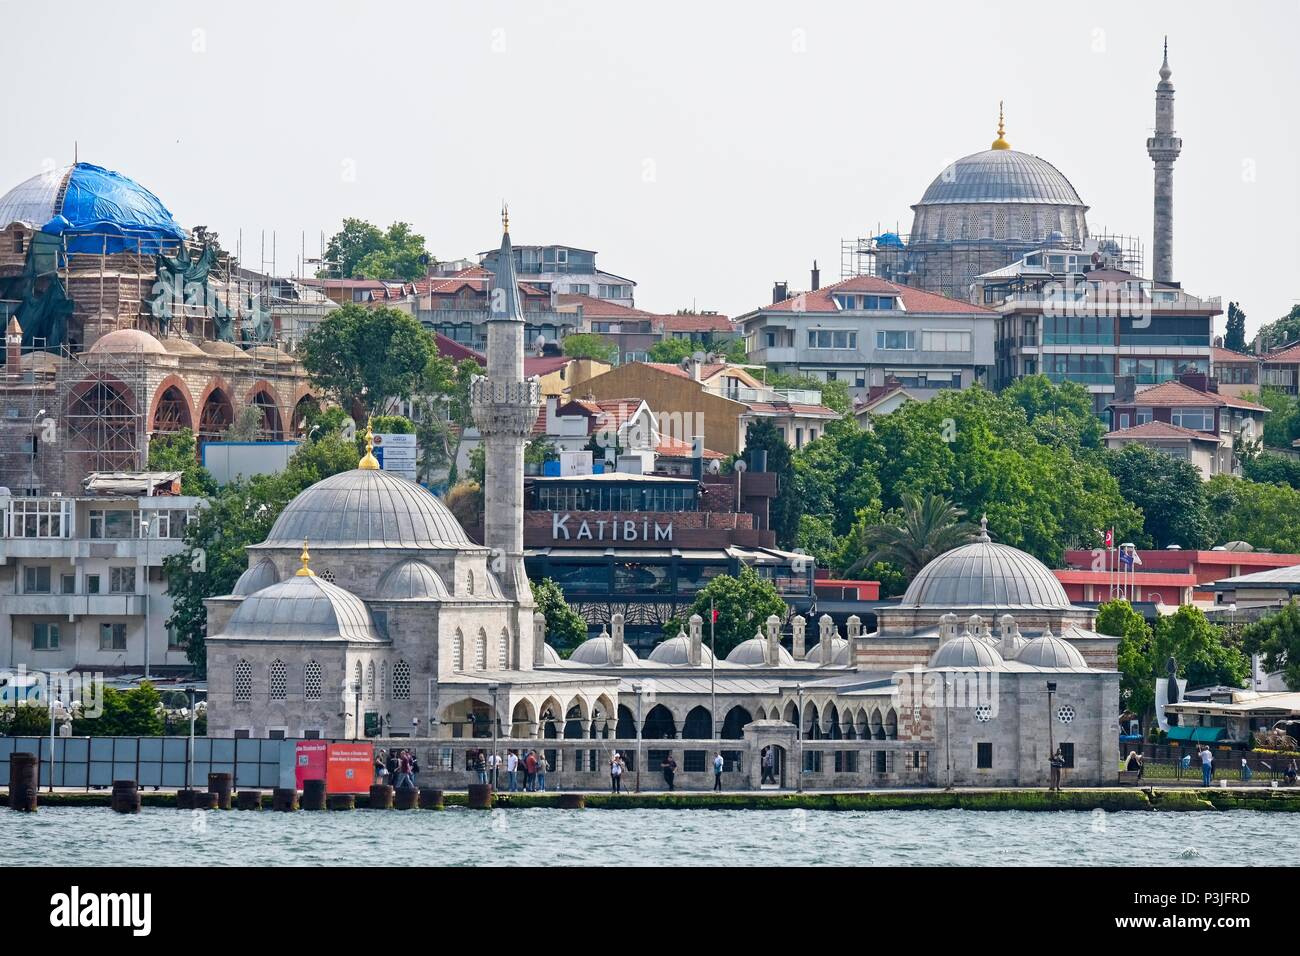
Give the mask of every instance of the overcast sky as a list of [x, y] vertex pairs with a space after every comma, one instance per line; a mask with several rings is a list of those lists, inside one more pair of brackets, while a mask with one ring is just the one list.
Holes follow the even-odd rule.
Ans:
[[1006, 100], [1008, 141], [1057, 165], [1089, 205], [1089, 228], [1141, 236], [1150, 263], [1152, 167], [1146, 153], [1163, 34], [1168, 33], [1182, 155], [1175, 168], [1175, 277], [1194, 294], [1241, 301], [1251, 330], [1300, 302], [1296, 103], [1300, 85], [1297, 0], [1249, 3], [794, 3], [371, 2], [0, 2], [0, 63], [4, 63], [0, 190], [73, 156], [123, 172], [155, 192], [183, 224], [214, 227], [232, 249], [242, 228], [245, 263], [259, 266], [261, 233], [276, 231], [277, 272], [296, 271], [304, 232], [308, 257], [345, 216], [410, 221], [440, 259], [470, 256], [498, 243], [500, 200], [508, 198], [516, 243], [565, 243], [597, 250], [600, 267], [638, 281], [637, 305], [662, 312], [689, 305], [736, 315], [768, 300], [773, 279], [805, 289], [814, 257], [826, 283], [838, 279], [840, 239], [911, 221], [910, 206], [949, 161], [987, 147], [995, 135], [998, 99]]

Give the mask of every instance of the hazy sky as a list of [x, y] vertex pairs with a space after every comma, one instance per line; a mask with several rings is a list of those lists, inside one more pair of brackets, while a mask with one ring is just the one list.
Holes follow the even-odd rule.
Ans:
[[233, 249], [241, 228], [245, 263], [259, 266], [261, 231], [277, 231], [277, 271], [295, 271], [304, 231], [308, 257], [345, 216], [411, 221], [440, 259], [468, 256], [497, 244], [501, 198], [510, 201], [513, 236], [518, 243], [566, 243], [598, 250], [601, 267], [637, 280], [637, 305], [665, 311], [689, 305], [736, 315], [768, 300], [773, 279], [804, 288], [815, 257], [826, 283], [838, 279], [840, 239], [911, 220], [910, 206], [949, 161], [987, 147], [995, 135], [998, 99], [1006, 99], [1008, 141], [1055, 163], [1090, 206], [1089, 227], [1141, 236], [1150, 263], [1152, 167], [1146, 153], [1163, 34], [1168, 33], [1183, 153], [1175, 168], [1175, 276], [1194, 294], [1242, 301], [1251, 330], [1300, 302], [1296, 104], [1300, 75], [1295, 49], [1300, 3], [989, 3], [955, 2], [840, 3], [320, 2], [0, 2], [0, 63], [4, 63], [0, 190], [73, 156], [127, 173], [155, 192], [184, 225], [207, 224]]

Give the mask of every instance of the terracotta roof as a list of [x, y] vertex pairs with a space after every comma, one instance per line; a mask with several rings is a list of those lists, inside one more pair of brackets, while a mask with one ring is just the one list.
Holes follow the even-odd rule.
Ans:
[[[795, 311], [840, 313], [832, 298], [834, 293], [868, 293], [891, 294], [900, 297], [906, 312], [925, 314], [950, 314], [955, 313], [985, 315], [996, 315], [993, 311], [968, 302], [900, 285], [873, 276], [860, 276], [847, 279], [812, 292], [796, 293], [778, 303], [761, 307], [754, 312], [781, 311]], [[796, 310], [796, 302], [802, 298], [802, 305]]]
[[653, 317], [652, 313], [632, 307], [610, 302], [588, 295], [576, 293], [564, 293], [557, 296], [557, 300], [560, 305], [577, 305], [582, 307], [584, 315], [600, 317], [623, 317], [630, 318], [634, 317], [649, 318]]
[[548, 424], [548, 414], [547, 410], [548, 406], [546, 402], [542, 402], [538, 415], [534, 422], [532, 429], [532, 436], [537, 437], [546, 435]]
[[1219, 439], [1213, 435], [1158, 421], [1152, 421], [1135, 426], [1110, 432], [1105, 435], [1104, 439], [1119, 438], [1175, 439], [1180, 438], [1210, 442], [1218, 445]]
[[440, 333], [435, 332], [435, 342], [440, 355], [458, 362], [467, 358], [472, 359], [482, 366], [486, 367], [486, 359], [484, 355], [471, 347], [462, 344]]
[[1280, 361], [1285, 362], [1300, 361], [1300, 343], [1295, 343], [1262, 356], [1262, 360], [1266, 362], [1276, 362]]
[[1259, 361], [1259, 356], [1252, 354], [1238, 352], [1224, 348], [1218, 347], [1212, 347], [1212, 359], [1215, 364], [1230, 363], [1249, 363]]
[[[477, 292], [485, 292], [493, 277], [493, 272], [477, 264], [447, 276], [433, 276], [411, 283], [413, 293], [419, 295], [452, 295], [466, 287]], [[517, 287], [527, 295], [550, 297], [547, 292], [527, 282], [519, 281]]]
[[690, 374], [679, 366], [671, 363], [648, 362], [627, 364], [642, 364], [652, 369], [685, 378], [691, 378]]
[[819, 405], [810, 405], [781, 402], [749, 401], [739, 400], [757, 414], [778, 416], [790, 414], [808, 417], [816, 417], [834, 419], [840, 418], [838, 413], [829, 408]]
[[687, 314], [683, 315], [662, 315], [664, 330], [670, 332], [696, 331], [719, 332], [731, 333], [734, 329], [733, 323], [729, 317], [718, 314]]
[[1218, 393], [1200, 391], [1177, 381], [1169, 381], [1138, 390], [1131, 401], [1114, 402], [1110, 404], [1129, 406], [1135, 405], [1164, 407], [1187, 406], [1229, 407], [1268, 412], [1269, 408], [1230, 396]]
[[567, 356], [543, 356], [539, 357], [525, 357], [523, 361], [525, 377], [548, 375], [567, 366], [572, 359]]
[[[661, 436], [656, 448], [656, 453], [661, 456], [675, 458], [692, 458], [693, 447], [691, 443], [669, 436]], [[706, 459], [724, 459], [728, 457], [723, 453], [705, 448], [702, 455]]]

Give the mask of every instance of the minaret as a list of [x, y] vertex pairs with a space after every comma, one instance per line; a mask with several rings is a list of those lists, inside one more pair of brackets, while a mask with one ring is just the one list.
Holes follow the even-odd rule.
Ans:
[[1173, 165], [1181, 152], [1182, 140], [1174, 135], [1174, 87], [1170, 81], [1171, 71], [1168, 62], [1166, 36], [1163, 62], [1159, 72], [1160, 80], [1156, 88], [1156, 112], [1155, 135], [1147, 139], [1147, 150], [1154, 164], [1153, 279], [1158, 282], [1173, 282], [1172, 252], [1173, 240]]
[[517, 634], [531, 633], [533, 604], [523, 564], [523, 492], [524, 446], [531, 436], [540, 403], [540, 384], [536, 378], [524, 379], [524, 320], [510, 235], [507, 209], [502, 208], [503, 235], [489, 292], [486, 361], [486, 374], [472, 380], [470, 393], [473, 416], [481, 434], [485, 451], [484, 517], [485, 545], [493, 551], [489, 564], [509, 598], [516, 600], [527, 612], [517, 624]]

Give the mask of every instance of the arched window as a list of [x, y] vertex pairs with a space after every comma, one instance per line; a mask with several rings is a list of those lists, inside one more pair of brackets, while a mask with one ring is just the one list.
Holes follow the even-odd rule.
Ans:
[[359, 694], [363, 675], [361, 662], [359, 660], [355, 662], [353, 682], [353, 686], [347, 689], [350, 696]]
[[455, 671], [464, 671], [464, 636], [458, 628], [453, 639], [452, 658], [452, 669]]
[[467, 595], [474, 595], [475, 583], [474, 574], [472, 570], [467, 571]]
[[323, 674], [321, 665], [317, 661], [312, 660], [307, 662], [304, 669], [304, 697], [308, 700], [321, 700], [323, 689]]
[[234, 679], [234, 701], [246, 702], [251, 700], [252, 692], [252, 664], [246, 660], [241, 659], [235, 664]]
[[366, 699], [373, 702], [376, 698], [376, 671], [373, 659], [367, 664], [366, 679]]
[[384, 700], [388, 699], [388, 663], [385, 661], [381, 663], [379, 687], [379, 699]]
[[284, 661], [277, 659], [271, 663], [269, 670], [269, 695], [271, 700], [284, 700], [287, 695], [287, 666]]
[[503, 670], [508, 669], [508, 655], [510, 638], [508, 629], [503, 628], [500, 635], [498, 651], [498, 669]]
[[411, 671], [409, 663], [400, 660], [394, 667], [393, 678], [393, 697], [397, 700], [409, 700], [411, 688]]
[[486, 646], [487, 640], [485, 631], [480, 629], [475, 642], [475, 651], [474, 666], [476, 670], [485, 670], [487, 662], [487, 651]]

